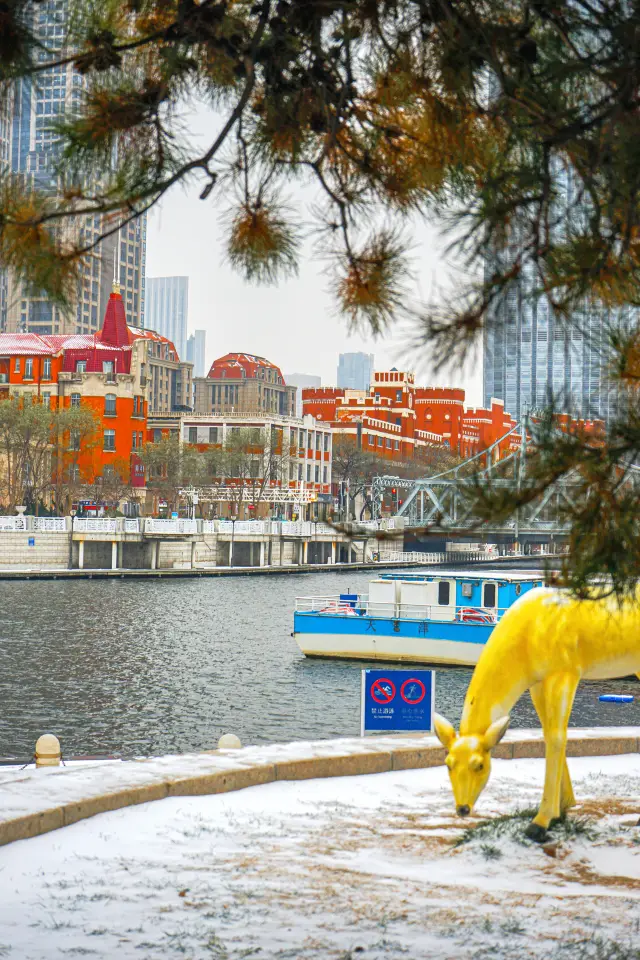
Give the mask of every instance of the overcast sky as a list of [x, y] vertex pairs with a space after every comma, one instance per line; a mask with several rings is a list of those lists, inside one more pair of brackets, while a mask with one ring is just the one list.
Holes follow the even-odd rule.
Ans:
[[[338, 353], [363, 350], [374, 354], [376, 369], [400, 368], [416, 370], [417, 382], [424, 385], [463, 385], [467, 390], [467, 401], [474, 405], [482, 402], [480, 356], [467, 371], [433, 375], [426, 356], [407, 355], [407, 335], [396, 329], [383, 339], [366, 339], [357, 335], [348, 335], [346, 324], [336, 311], [324, 264], [313, 258], [309, 243], [303, 247], [299, 275], [274, 287], [249, 285], [224, 262], [223, 231], [215, 205], [198, 199], [199, 188], [195, 184], [189, 189], [175, 189], [149, 217], [147, 240], [147, 276], [189, 276], [189, 330], [204, 329], [207, 335], [206, 365], [229, 351], [253, 353], [267, 357], [285, 372], [319, 375], [324, 385], [335, 384]], [[443, 241], [435, 228], [419, 225], [415, 232], [412, 253], [415, 280], [413, 297], [426, 299], [441, 286], [445, 269], [440, 257]], [[215, 115], [200, 109], [188, 121], [198, 136], [214, 139], [217, 125]]]

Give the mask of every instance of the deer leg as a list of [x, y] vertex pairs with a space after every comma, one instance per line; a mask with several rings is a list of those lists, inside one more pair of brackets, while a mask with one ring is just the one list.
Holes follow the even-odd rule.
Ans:
[[526, 830], [526, 834], [529, 838], [539, 841], [545, 840], [550, 822], [559, 817], [562, 779], [565, 759], [567, 727], [579, 678], [577, 675], [569, 673], [556, 673], [548, 676], [542, 683], [542, 690], [544, 702], [546, 761], [543, 797], [538, 813]]
[[[560, 797], [560, 813], [564, 813], [566, 810], [575, 805], [575, 796], [573, 790], [567, 763], [565, 758], [563, 764]], [[540, 720], [544, 735], [546, 741], [547, 731], [547, 724], [545, 710], [545, 700], [544, 696], [543, 683], [541, 682], [532, 686], [529, 691], [534, 707]]]

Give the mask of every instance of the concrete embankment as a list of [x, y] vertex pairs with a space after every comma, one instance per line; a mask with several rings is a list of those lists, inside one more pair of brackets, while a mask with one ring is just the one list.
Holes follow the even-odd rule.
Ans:
[[[290, 743], [230, 750], [217, 750], [189, 755], [86, 765], [79, 763], [64, 767], [0, 770], [0, 845], [46, 833], [101, 813], [169, 797], [217, 794], [273, 782], [362, 775], [439, 766], [444, 763], [445, 751], [433, 735], [423, 734]], [[567, 757], [636, 754], [640, 751], [640, 729], [635, 727], [571, 728], [568, 733]], [[543, 758], [545, 746], [540, 729], [507, 731], [505, 739], [492, 751], [496, 759]]]
[[433, 562], [426, 558], [422, 561], [386, 561], [364, 563], [310, 564], [261, 567], [166, 568], [154, 569], [50, 569], [0, 569], [0, 580], [114, 579], [131, 578], [143, 579], [172, 578], [177, 579], [191, 578], [286, 575], [294, 575], [302, 573], [318, 573], [421, 568], [447, 569], [480, 568], [487, 573], [499, 572], [503, 570], [525, 570], [533, 574], [542, 570], [541, 561], [549, 561], [549, 567], [554, 568], [553, 558], [527, 557], [496, 558], [484, 561], [468, 560]]

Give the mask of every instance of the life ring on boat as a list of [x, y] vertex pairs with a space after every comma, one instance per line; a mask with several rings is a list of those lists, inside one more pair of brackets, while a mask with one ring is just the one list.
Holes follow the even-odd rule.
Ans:
[[466, 623], [487, 624], [496, 624], [496, 618], [495, 612], [488, 610], [469, 607], [470, 608], [461, 608], [459, 612], [459, 620]]
[[357, 615], [354, 608], [351, 604], [338, 601], [330, 601], [328, 605], [317, 612], [324, 614]]

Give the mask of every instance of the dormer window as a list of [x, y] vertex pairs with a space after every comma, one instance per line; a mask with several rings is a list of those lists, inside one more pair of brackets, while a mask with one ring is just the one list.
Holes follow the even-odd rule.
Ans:
[[76, 361], [75, 368], [75, 373], [86, 373], [87, 360], [80, 360]]

